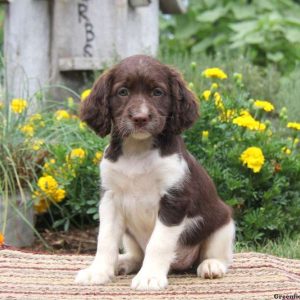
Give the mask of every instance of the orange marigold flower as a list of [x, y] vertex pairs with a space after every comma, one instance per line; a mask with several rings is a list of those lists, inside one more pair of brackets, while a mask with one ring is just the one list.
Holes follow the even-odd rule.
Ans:
[[4, 243], [5, 239], [4, 240], [4, 236], [0, 231], [0, 245], [1, 247]]

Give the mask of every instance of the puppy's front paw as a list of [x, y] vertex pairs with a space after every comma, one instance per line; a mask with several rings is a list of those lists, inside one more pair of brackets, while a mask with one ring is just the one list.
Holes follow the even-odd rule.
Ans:
[[206, 259], [198, 266], [197, 270], [197, 274], [199, 277], [212, 279], [216, 278], [220, 278], [224, 276], [226, 272], [227, 269], [225, 265], [220, 261], [216, 259]]
[[161, 274], [152, 274], [141, 271], [133, 278], [131, 286], [132, 289], [141, 290], [160, 290], [165, 289], [168, 285], [168, 281], [166, 276]]
[[107, 283], [111, 281], [113, 277], [113, 274], [110, 274], [97, 269], [94, 267], [88, 267], [88, 268], [81, 270], [78, 272], [76, 277], [75, 280], [76, 283], [85, 284], [103, 284]]

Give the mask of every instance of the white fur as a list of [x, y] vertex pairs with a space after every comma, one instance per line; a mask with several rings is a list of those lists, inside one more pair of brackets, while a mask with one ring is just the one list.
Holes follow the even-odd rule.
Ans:
[[138, 112], [144, 114], [144, 115], [148, 115], [149, 111], [149, 109], [147, 105], [146, 104], [145, 99], [140, 106]]
[[198, 266], [197, 271], [198, 276], [205, 278], [217, 278], [222, 277], [227, 271], [228, 266], [232, 261], [233, 246], [233, 242], [235, 234], [235, 226], [232, 220], [229, 223], [223, 226], [211, 235], [207, 241], [205, 251], [202, 258], [202, 263]]
[[101, 225], [99, 230], [97, 252], [93, 263], [87, 268], [79, 272], [75, 280], [76, 282], [85, 284], [94, 283], [103, 284], [111, 280], [114, 275], [117, 262], [120, 241], [125, 228], [124, 219], [118, 208], [115, 204], [116, 202], [114, 193], [111, 191], [107, 191], [102, 198], [99, 209], [100, 221]]
[[142, 132], [136, 132], [132, 134], [132, 137], [138, 140], [144, 140], [152, 136], [151, 135], [149, 132], [145, 131], [140, 131]]

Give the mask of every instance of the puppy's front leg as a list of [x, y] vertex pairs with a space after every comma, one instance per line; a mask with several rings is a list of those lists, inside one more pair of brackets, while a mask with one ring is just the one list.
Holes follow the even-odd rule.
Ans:
[[145, 256], [142, 267], [138, 274], [133, 278], [131, 286], [133, 289], [142, 290], [159, 290], [167, 287], [168, 283], [167, 276], [171, 263], [175, 257], [176, 245], [183, 228], [183, 223], [175, 226], [168, 226], [163, 224], [158, 218], [156, 221], [155, 227], [145, 251]]
[[121, 237], [124, 232], [124, 221], [116, 205], [113, 192], [106, 191], [101, 201], [99, 210], [100, 220], [100, 226], [98, 238], [97, 251], [95, 258], [91, 265], [87, 268], [80, 271], [77, 275], [75, 280], [77, 283], [88, 284], [96, 283], [99, 284], [103, 284], [110, 281], [114, 276], [118, 257], [119, 247]]

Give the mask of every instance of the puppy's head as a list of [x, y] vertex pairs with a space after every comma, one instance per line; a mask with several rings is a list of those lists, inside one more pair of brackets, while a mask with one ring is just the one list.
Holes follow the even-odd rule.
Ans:
[[137, 139], [142, 139], [157, 135], [166, 130], [174, 134], [179, 134], [184, 130], [191, 126], [198, 116], [198, 109], [196, 100], [194, 94], [187, 88], [185, 83], [179, 73], [173, 69], [148, 56], [141, 55], [137, 55], [125, 59], [100, 77], [95, 83], [89, 96], [83, 103], [81, 109], [81, 119], [87, 123], [98, 134], [102, 137], [110, 133], [112, 126], [117, 133], [122, 137], [126, 137], [131, 136]]

